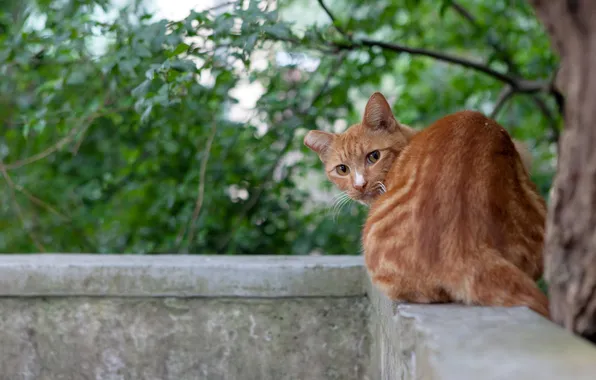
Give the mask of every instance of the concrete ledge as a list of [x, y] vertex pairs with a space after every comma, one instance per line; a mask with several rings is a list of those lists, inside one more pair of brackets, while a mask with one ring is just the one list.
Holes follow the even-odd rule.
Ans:
[[313, 256], [307, 257], [285, 256], [231, 256], [175, 255], [144, 256], [136, 255], [94, 255], [62, 254], [18, 255], [0, 255], [0, 296], [116, 296], [120, 297], [159, 296], [198, 297], [271, 297], [364, 296], [366, 292], [365, 285], [365, 273], [361, 256]]
[[510, 308], [467, 307], [462, 305], [427, 305], [399, 304], [392, 302], [370, 285], [369, 293], [373, 310], [373, 366], [379, 369], [378, 378], [384, 380], [409, 379], [440, 380], [490, 380], [494, 379], [521, 380], [533, 379], [548, 380], [572, 379], [577, 380], [592, 380], [596, 378], [596, 347], [564, 330], [553, 323], [524, 307]]
[[378, 380], [368, 376], [370, 340], [367, 327], [369, 307], [366, 298], [349, 297], [317, 298], [236, 298], [74, 297], [2, 297], [0, 301], [0, 380], [242, 380]]
[[41, 255], [0, 255], [0, 379], [77, 380], [83, 378], [163, 379], [168, 380], [214, 379], [281, 380], [301, 379], [384, 380], [494, 380], [560, 379], [587, 380], [596, 378], [596, 348], [525, 308], [485, 308], [456, 305], [418, 305], [393, 303], [371, 285], [360, 256], [306, 256], [72, 255], [45, 254]]
[[94, 379], [166, 380], [225, 379], [268, 380], [369, 380], [370, 360], [369, 302], [366, 296], [366, 277], [361, 257], [198, 256], [182, 255], [148, 256], [126, 255], [44, 255], [0, 255], [0, 380], [67, 380]]

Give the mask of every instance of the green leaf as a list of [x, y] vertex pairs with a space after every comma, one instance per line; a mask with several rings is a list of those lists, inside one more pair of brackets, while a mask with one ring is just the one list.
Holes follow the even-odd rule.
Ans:
[[146, 96], [151, 84], [151, 80], [144, 80], [143, 82], [136, 87], [131, 91], [131, 95], [138, 98]]
[[291, 37], [291, 32], [289, 28], [285, 25], [283, 23], [279, 23], [277, 24], [271, 25], [264, 27], [263, 26], [263, 31], [268, 34], [278, 39], [287, 39]]
[[453, 4], [453, 0], [442, 0], [441, 6], [440, 6], [439, 10], [439, 14], [441, 18], [443, 18], [447, 9], [449, 9]]
[[175, 56], [187, 51], [189, 47], [189, 45], [185, 43], [181, 43], [179, 44], [178, 44], [171, 54], [171, 56]]

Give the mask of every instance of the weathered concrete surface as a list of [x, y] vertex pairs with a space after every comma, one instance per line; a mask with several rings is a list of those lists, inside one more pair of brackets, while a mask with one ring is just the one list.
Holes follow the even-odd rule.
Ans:
[[525, 380], [529, 379], [552, 380], [570, 379], [577, 380], [596, 380], [596, 347], [562, 329], [544, 318], [524, 307], [508, 308], [468, 307], [461, 305], [421, 305], [393, 303], [371, 286], [370, 290], [371, 312], [373, 332], [372, 364], [376, 378], [383, 380], [503, 380]]
[[361, 297], [272, 299], [140, 298], [61, 297], [41, 298], [0, 298], [0, 380], [127, 380], [131, 379], [172, 380], [270, 380], [367, 379], [370, 341], [367, 326], [368, 301]]
[[420, 379], [415, 377], [416, 358], [415, 353], [415, 334], [409, 319], [400, 318], [397, 314], [397, 304], [391, 301], [382, 294], [369, 282], [369, 300], [371, 304], [370, 326], [373, 343], [371, 350], [371, 374], [378, 380], [407, 380]]
[[162, 255], [152, 256], [130, 255], [100, 255], [44, 254], [40, 255], [0, 255], [0, 296], [116, 296], [121, 297], [134, 296], [203, 296], [212, 297], [229, 296], [252, 297], [348, 296], [365, 296], [366, 280], [362, 256], [227, 256], [189, 255]]
[[371, 286], [362, 264], [362, 257], [220, 257], [204, 256], [0, 255], [0, 380], [77, 380], [81, 379], [122, 380], [195, 380], [316, 380], [321, 379], [364, 380], [456, 380], [596, 379], [596, 349], [525, 308], [476, 308], [453, 305], [396, 305]]

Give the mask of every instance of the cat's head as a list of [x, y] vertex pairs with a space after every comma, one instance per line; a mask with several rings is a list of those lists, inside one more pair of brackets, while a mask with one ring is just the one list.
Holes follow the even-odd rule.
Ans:
[[304, 137], [304, 144], [318, 154], [325, 167], [326, 174], [331, 181], [351, 198], [364, 204], [370, 204], [379, 195], [385, 191], [384, 181], [387, 173], [394, 162], [415, 132], [410, 128], [397, 122], [385, 97], [377, 91], [369, 98], [361, 123], [353, 125], [340, 135], [316, 130], [311, 131]]

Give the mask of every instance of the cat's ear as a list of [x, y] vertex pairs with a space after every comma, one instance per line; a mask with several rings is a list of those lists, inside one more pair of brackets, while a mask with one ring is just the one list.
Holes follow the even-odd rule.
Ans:
[[334, 137], [332, 133], [316, 130], [310, 130], [304, 138], [304, 144], [309, 148], [321, 156], [324, 153], [331, 143]]
[[395, 131], [399, 126], [392, 113], [391, 108], [384, 96], [379, 92], [375, 92], [369, 99], [365, 109], [363, 120], [364, 125], [374, 130], [385, 130], [389, 132]]

